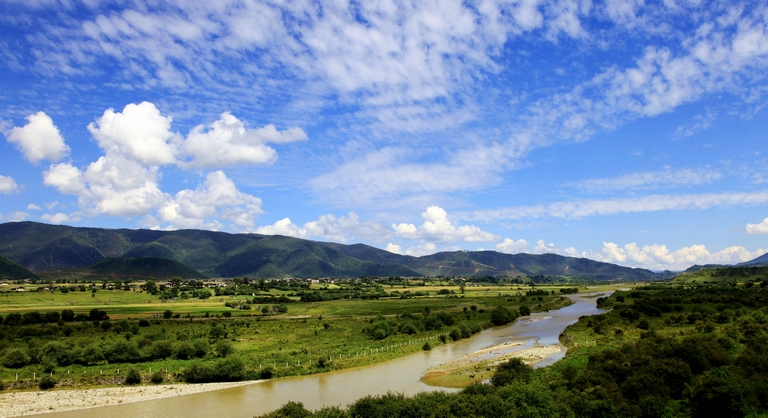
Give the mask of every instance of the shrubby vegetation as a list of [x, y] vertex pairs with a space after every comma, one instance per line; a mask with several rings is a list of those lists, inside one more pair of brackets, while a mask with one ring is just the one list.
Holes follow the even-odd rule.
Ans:
[[[292, 402], [263, 417], [435, 417], [662, 417], [729, 417], [764, 416], [768, 411], [768, 309], [768, 289], [760, 283], [750, 286], [730, 286], [682, 288], [651, 287], [630, 292], [619, 292], [600, 301], [600, 305], [613, 311], [599, 316], [584, 318], [565, 332], [563, 337], [572, 348], [564, 360], [549, 368], [533, 370], [516, 358], [500, 366], [488, 384], [476, 384], [454, 394], [440, 392], [422, 393], [412, 397], [395, 394], [364, 397], [343, 409], [332, 407], [310, 412], [299, 403]], [[595, 345], [576, 346], [574, 340], [582, 338], [600, 343]]]

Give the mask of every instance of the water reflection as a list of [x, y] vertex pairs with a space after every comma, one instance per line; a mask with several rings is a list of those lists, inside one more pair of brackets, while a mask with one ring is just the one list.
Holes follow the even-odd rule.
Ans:
[[[250, 417], [271, 411], [290, 401], [301, 401], [308, 409], [318, 409], [324, 406], [344, 406], [364, 396], [398, 392], [411, 395], [424, 391], [444, 390], [450, 392], [456, 389], [436, 388], [424, 384], [419, 380], [427, 369], [446, 363], [486, 347], [510, 341], [524, 341], [518, 349], [530, 348], [536, 344], [545, 345], [558, 344], [558, 335], [569, 325], [575, 323], [581, 316], [601, 313], [596, 307], [596, 298], [582, 295], [570, 295], [575, 304], [557, 311], [533, 314], [510, 325], [486, 330], [470, 338], [376, 365], [315, 375], [270, 380], [251, 385], [215, 391], [136, 403], [83, 410], [40, 415], [49, 418], [92, 418], [108, 416], [112, 418], [153, 417]], [[552, 364], [565, 354], [564, 350], [540, 362], [539, 366]]]

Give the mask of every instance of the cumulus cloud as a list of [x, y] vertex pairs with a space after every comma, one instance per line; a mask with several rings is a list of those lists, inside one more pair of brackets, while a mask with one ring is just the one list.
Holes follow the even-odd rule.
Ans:
[[[186, 139], [171, 130], [172, 117], [162, 115], [153, 103], [144, 102], [125, 106], [119, 113], [110, 108], [87, 128], [105, 154], [82, 169], [68, 163], [51, 164], [43, 174], [44, 184], [56, 188], [59, 192], [78, 196], [79, 214], [86, 216], [104, 215], [128, 217], [137, 216], [146, 217], [145, 224], [152, 227], [222, 229], [226, 221], [243, 231], [254, 228], [255, 218], [262, 213], [260, 199], [239, 191], [232, 181], [221, 171], [209, 172], [205, 181], [194, 190], [185, 189], [172, 196], [160, 189], [161, 168], [175, 164], [184, 167], [214, 167], [244, 164], [268, 163], [276, 159], [276, 152], [263, 144], [269, 142], [282, 143], [306, 139], [306, 134], [300, 128], [290, 128], [281, 132], [272, 125], [250, 130], [239, 120], [227, 112], [207, 129], [202, 125], [195, 127]], [[71, 220], [57, 214], [56, 222]], [[156, 217], [150, 214], [157, 209]]]
[[491, 242], [501, 240], [498, 236], [482, 230], [474, 225], [455, 226], [448, 218], [447, 212], [443, 209], [437, 206], [430, 206], [422, 214], [425, 223], [417, 227], [413, 224], [393, 224], [392, 227], [397, 235], [405, 239], [413, 240], [417, 240], [436, 243], [454, 243], [462, 241], [467, 242]]
[[0, 194], [8, 194], [16, 192], [19, 190], [19, 187], [15, 180], [12, 177], [0, 175]]
[[261, 208], [262, 203], [261, 199], [239, 191], [233, 181], [226, 176], [221, 170], [207, 174], [205, 181], [194, 190], [188, 189], [180, 191], [171, 199], [166, 200], [157, 211], [157, 220], [162, 224], [168, 225], [168, 228], [199, 228], [222, 229], [222, 221], [230, 221], [240, 229], [248, 230], [254, 226], [255, 219], [263, 212]]
[[121, 112], [116, 112], [112, 109], [108, 109], [97, 121], [88, 125], [88, 130], [96, 140], [100, 148], [109, 154], [118, 154], [142, 164], [158, 166], [175, 163], [177, 151], [169, 141], [175, 136], [170, 130], [172, 118], [163, 116], [153, 103], [143, 102], [139, 104], [127, 104]]
[[2, 220], [6, 222], [20, 222], [25, 220], [30, 217], [30, 214], [25, 212], [17, 211], [16, 212], [12, 212], [5, 215], [0, 214], [0, 220]]
[[68, 155], [70, 150], [57, 128], [50, 117], [42, 111], [26, 117], [28, 123], [22, 127], [14, 127], [6, 135], [7, 141], [15, 144], [27, 160], [33, 163], [37, 163], [44, 159], [55, 162], [60, 160]]
[[271, 164], [277, 159], [277, 152], [264, 144], [268, 143], [283, 143], [306, 140], [307, 136], [303, 130], [297, 127], [293, 127], [282, 131], [277, 130], [275, 126], [270, 124], [258, 129], [246, 129], [244, 123], [226, 111], [219, 119], [207, 127], [201, 125], [194, 127], [183, 143], [184, 153], [192, 159], [187, 165], [193, 167], [223, 167], [246, 164]]
[[551, 217], [571, 219], [599, 215], [610, 215], [624, 213], [650, 212], [666, 210], [676, 210], [707, 209], [716, 207], [741, 206], [747, 206], [760, 204], [768, 202], [768, 191], [736, 192], [691, 194], [651, 195], [640, 197], [609, 199], [565, 201], [533, 206], [520, 206], [476, 211], [466, 217], [470, 219], [481, 220], [514, 219]]
[[386, 240], [391, 234], [389, 230], [380, 223], [373, 221], [361, 221], [357, 214], [351, 212], [346, 216], [336, 216], [332, 214], [320, 215], [317, 220], [307, 222], [301, 227], [293, 223], [288, 217], [277, 221], [272, 225], [263, 226], [256, 229], [256, 233], [267, 235], [282, 235], [300, 238], [316, 238], [329, 241], [344, 243], [354, 240], [363, 239], [378, 241]]
[[766, 218], [760, 223], [756, 224], [748, 223], [746, 228], [747, 233], [752, 234], [768, 234], [768, 218]]
[[590, 191], [599, 192], [633, 189], [648, 189], [662, 187], [668, 187], [689, 186], [707, 184], [711, 183], [722, 178], [722, 172], [708, 168], [696, 169], [683, 169], [673, 170], [669, 167], [665, 167], [663, 170], [628, 174], [615, 178], [591, 179], [570, 183], [573, 186]]
[[79, 217], [75, 216], [73, 217], [67, 214], [63, 213], [57, 213], [53, 214], [44, 214], [39, 218], [45, 221], [55, 224], [62, 224], [68, 222], [75, 222], [79, 220]]
[[[392, 252], [396, 254], [412, 256], [417, 257], [434, 254], [438, 252], [438, 249], [435, 243], [428, 242], [416, 246], [412, 246], [407, 248], [403, 251], [400, 245], [393, 244], [389, 244], [385, 250]], [[443, 249], [447, 251], [452, 250], [458, 250], [458, 248], [453, 248], [449, 249]]]
[[528, 244], [526, 240], [520, 239], [516, 241], [509, 238], [505, 238], [504, 241], [495, 245], [495, 249], [500, 252], [512, 254], [521, 253], [528, 251]]
[[750, 251], [741, 246], [732, 246], [716, 252], [711, 252], [703, 245], [693, 245], [671, 252], [666, 245], [653, 244], [640, 247], [634, 243], [627, 244], [622, 247], [612, 242], [604, 242], [601, 252], [587, 252], [582, 255], [595, 260], [630, 266], [658, 270], [683, 270], [695, 264], [734, 264], [749, 261], [760, 256], [765, 253], [767, 249], [759, 249], [755, 251]]
[[39, 205], [30, 203], [27, 207], [27, 210], [40, 210], [42, 209]]

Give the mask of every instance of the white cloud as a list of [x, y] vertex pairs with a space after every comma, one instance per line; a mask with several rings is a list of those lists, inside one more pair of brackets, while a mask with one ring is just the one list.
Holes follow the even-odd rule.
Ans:
[[388, 243], [385, 249], [387, 251], [396, 254], [402, 254], [402, 249], [401, 245], [392, 243]]
[[60, 163], [58, 164], [52, 164], [47, 171], [43, 172], [43, 176], [44, 184], [50, 186], [54, 187], [64, 194], [79, 194], [85, 190], [85, 184], [82, 173], [79, 169], [68, 163]]
[[314, 178], [309, 183], [316, 195], [320, 198], [336, 204], [367, 206], [373, 204], [380, 205], [404, 195], [413, 195], [414, 204], [421, 205], [432, 199], [434, 195], [481, 188], [499, 181], [498, 173], [511, 164], [505, 160], [507, 153], [498, 145], [493, 146], [476, 146], [451, 152], [446, 162], [429, 162], [417, 161], [414, 156], [415, 152], [406, 148], [390, 147], [377, 150], [342, 164], [333, 171]]
[[581, 255], [594, 260], [656, 270], [683, 270], [695, 264], [734, 264], [749, 261], [765, 253], [767, 249], [759, 249], [752, 252], [741, 246], [734, 246], [712, 253], [703, 245], [691, 245], [672, 252], [664, 245], [654, 244], [641, 247], [634, 243], [626, 244], [623, 248], [612, 242], [605, 242], [600, 253], [587, 252]]
[[426, 255], [430, 255], [438, 252], [438, 249], [434, 243], [429, 242], [418, 245], [419, 246], [408, 247], [405, 251], [400, 254], [407, 255], [411, 256], [418, 257]]
[[19, 187], [15, 180], [12, 177], [0, 175], [0, 194], [8, 194], [16, 192], [19, 190]]
[[748, 223], [746, 227], [746, 232], [750, 234], [768, 234], [768, 218], [766, 218], [760, 223], [756, 224]]
[[41, 111], [41, 112], [27, 116], [28, 123], [23, 127], [14, 127], [6, 136], [7, 141], [15, 144], [27, 160], [33, 163], [37, 163], [44, 159], [56, 162], [67, 156], [70, 150], [50, 117]]
[[100, 148], [108, 154], [120, 155], [144, 165], [158, 166], [175, 163], [177, 151], [169, 141], [175, 136], [170, 130], [172, 118], [162, 116], [153, 103], [143, 102], [139, 104], [129, 104], [125, 106], [122, 112], [116, 112], [112, 109], [108, 109], [97, 121], [88, 125], [88, 130], [96, 140]]
[[27, 207], [27, 210], [40, 210], [42, 209], [39, 205], [30, 203]]
[[195, 228], [222, 229], [222, 221], [230, 221], [239, 229], [248, 230], [253, 228], [256, 218], [263, 212], [261, 208], [261, 199], [239, 191], [233, 181], [226, 176], [222, 171], [216, 171], [208, 174], [204, 183], [200, 184], [195, 190], [187, 189], [178, 192], [172, 199], [166, 200], [157, 211], [157, 219], [160, 224], [166, 224], [170, 228]]
[[193, 159], [187, 164], [192, 167], [224, 167], [245, 164], [269, 164], [277, 160], [277, 152], [272, 148], [268, 147], [264, 143], [283, 143], [306, 140], [308, 135], [302, 130], [296, 126], [280, 132], [273, 124], [257, 129], [247, 129], [243, 123], [228, 112], [224, 112], [221, 117], [207, 128], [202, 125], [193, 128], [183, 144], [184, 153]]
[[262, 226], [256, 229], [256, 233], [267, 235], [282, 235], [300, 238], [318, 238], [323, 240], [344, 243], [354, 240], [360, 240], [364, 239], [376, 241], [386, 240], [391, 234], [389, 230], [380, 223], [373, 221], [361, 221], [357, 214], [351, 212], [346, 216], [337, 216], [330, 214], [320, 215], [317, 220], [307, 222], [301, 227], [295, 224], [288, 218], [276, 221], [273, 225]]
[[591, 179], [570, 183], [573, 186], [591, 191], [599, 192], [630, 189], [644, 189], [662, 187], [690, 186], [694, 185], [709, 184], [722, 178], [722, 174], [718, 171], [707, 168], [699, 169], [683, 169], [673, 170], [666, 166], [663, 170], [657, 171], [633, 173], [614, 178]]
[[558, 202], [533, 206], [520, 206], [497, 209], [476, 211], [467, 217], [468, 219], [485, 220], [536, 218], [550, 217], [571, 219], [589, 216], [669, 210], [709, 209], [715, 207], [738, 206], [749, 206], [768, 202], [768, 190], [757, 192], [738, 192], [666, 195], [651, 195], [640, 197], [594, 200], [581, 200]]
[[45, 221], [55, 224], [60, 224], [68, 222], [75, 222], [80, 219], [76, 217], [70, 217], [70, 215], [63, 213], [57, 213], [55, 214], [43, 214], [40, 218]]
[[500, 252], [512, 254], [521, 253], [528, 251], [528, 244], [526, 240], [520, 239], [516, 241], [509, 238], [505, 238], [503, 242], [496, 244], [495, 249]]
[[482, 230], [474, 225], [454, 226], [448, 218], [447, 212], [443, 209], [437, 206], [430, 206], [421, 214], [425, 222], [417, 228], [414, 224], [393, 224], [392, 227], [397, 235], [405, 239], [442, 243], [454, 243], [462, 241], [467, 242], [491, 242], [501, 240], [498, 236]]
[[15, 211], [17, 212], [11, 212], [4, 216], [0, 213], [0, 220], [2, 220], [6, 222], [20, 222], [25, 220], [30, 217], [30, 214], [25, 212]]
[[266, 235], [277, 235], [290, 236], [298, 238], [307, 238], [307, 233], [306, 229], [298, 227], [297, 225], [293, 224], [289, 217], [288, 219], [287, 217], [277, 221], [272, 225], [263, 226], [256, 228], [255, 233]]

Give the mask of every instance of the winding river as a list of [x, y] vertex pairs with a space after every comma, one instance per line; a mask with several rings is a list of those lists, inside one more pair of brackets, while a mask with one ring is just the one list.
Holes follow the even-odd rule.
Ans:
[[[599, 314], [603, 311], [596, 308], [596, 297], [585, 295], [569, 295], [574, 304], [556, 311], [537, 313], [506, 326], [487, 329], [470, 338], [439, 346], [430, 351], [423, 351], [375, 365], [320, 374], [270, 380], [239, 387], [176, 397], [90, 409], [38, 415], [47, 418], [94, 418], [107, 416], [111, 418], [156, 417], [252, 417], [275, 410], [289, 401], [300, 401], [309, 409], [318, 409], [324, 406], [344, 406], [363, 396], [399, 392], [410, 396], [419, 392], [437, 390], [454, 391], [454, 389], [436, 388], [424, 384], [419, 380], [427, 369], [446, 363], [486, 347], [510, 341], [521, 341], [525, 343], [519, 349], [529, 348], [537, 344], [542, 345], [558, 344], [558, 336], [567, 326], [576, 322], [580, 316]], [[538, 363], [538, 367], [550, 365], [565, 355], [564, 350]]]

